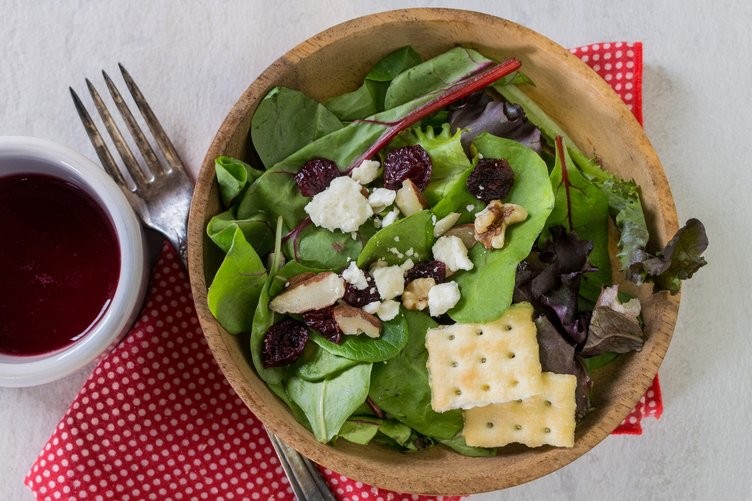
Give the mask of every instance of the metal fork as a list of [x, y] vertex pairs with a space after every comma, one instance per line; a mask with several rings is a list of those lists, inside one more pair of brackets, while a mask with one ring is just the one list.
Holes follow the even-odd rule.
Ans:
[[[185, 265], [186, 261], [187, 218], [194, 184], [187, 174], [183, 162], [141, 92], [128, 72], [120, 63], [119, 68], [127, 87], [158, 147], [158, 153], [145, 135], [111, 78], [103, 71], [104, 79], [110, 94], [140, 153], [142, 162], [137, 159], [90, 79], [85, 80], [95, 106], [123, 163], [123, 168], [119, 167], [91, 117], [74, 89], [69, 89], [79, 116], [89, 138], [107, 173], [117, 182], [145, 225], [164, 235], [178, 251]], [[286, 445], [267, 429], [273, 446], [298, 500], [335, 500], [313, 463]]]

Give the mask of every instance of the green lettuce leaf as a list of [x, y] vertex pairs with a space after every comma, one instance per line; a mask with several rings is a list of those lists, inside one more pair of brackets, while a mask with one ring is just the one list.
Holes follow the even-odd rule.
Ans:
[[208, 290], [207, 299], [209, 309], [222, 326], [232, 335], [251, 330], [252, 318], [263, 286], [267, 279], [266, 270], [258, 255], [251, 245], [246, 241], [241, 231], [236, 229], [228, 252], [216, 273]]

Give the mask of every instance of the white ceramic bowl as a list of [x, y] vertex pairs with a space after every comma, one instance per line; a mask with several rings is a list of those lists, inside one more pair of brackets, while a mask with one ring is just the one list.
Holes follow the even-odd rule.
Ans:
[[[0, 386], [17, 387], [38, 385], [50, 382], [70, 374], [86, 365], [107, 350], [127, 332], [139, 311], [147, 283], [147, 268], [144, 235], [140, 223], [120, 189], [99, 166], [78, 153], [49, 141], [30, 137], [10, 136], [0, 138], [0, 176], [26, 173], [50, 175], [72, 183], [84, 190], [101, 206], [114, 228], [120, 252], [120, 271], [115, 292], [111, 302], [105, 311], [83, 336], [65, 348], [50, 353], [28, 356], [18, 356], [0, 353]], [[2, 263], [4, 267], [14, 263]]]

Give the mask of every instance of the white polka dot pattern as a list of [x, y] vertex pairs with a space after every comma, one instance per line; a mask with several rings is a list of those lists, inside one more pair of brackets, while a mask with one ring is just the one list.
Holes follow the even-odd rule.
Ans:
[[[59, 424], [24, 480], [39, 499], [154, 500], [214, 500], [295, 499], [261, 424], [231, 389], [214, 361], [204, 339], [194, 311], [187, 278], [173, 250], [166, 244], [151, 278], [151, 287], [142, 315], [127, 337], [101, 360]], [[641, 44], [603, 43], [572, 50], [611, 83], [641, 121]], [[337, 499], [353, 501], [452, 500], [460, 498], [407, 495], [379, 489], [320, 468]], [[649, 392], [616, 432], [639, 434], [642, 416], [660, 417], [662, 407], [657, 377]]]

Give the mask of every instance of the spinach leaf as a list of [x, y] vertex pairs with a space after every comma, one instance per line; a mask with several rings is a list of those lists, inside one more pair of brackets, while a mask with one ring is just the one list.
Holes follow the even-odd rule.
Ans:
[[395, 222], [383, 228], [374, 234], [366, 243], [357, 259], [357, 266], [364, 269], [369, 264], [380, 259], [384, 260], [390, 265], [403, 263], [408, 256], [416, 262], [429, 259], [431, 255], [431, 247], [434, 241], [433, 232], [433, 225], [431, 221], [431, 212], [423, 210]]
[[[287, 367], [280, 367], [264, 368], [261, 358], [264, 333], [275, 323], [276, 315], [268, 306], [273, 294], [270, 293], [270, 288], [275, 284], [274, 280], [280, 268], [282, 256], [281, 249], [282, 222], [280, 217], [277, 222], [274, 251], [266, 280], [261, 290], [253, 317], [250, 340], [250, 351], [253, 364], [259, 377], [271, 387], [275, 387], [281, 392], [285, 392], [281, 385], [287, 372]], [[279, 291], [284, 285], [284, 281], [279, 287]]]
[[573, 231], [582, 239], [592, 242], [593, 246], [588, 259], [598, 270], [581, 275], [580, 295], [594, 302], [598, 297], [602, 286], [610, 283], [611, 275], [610, 259], [608, 247], [608, 199], [602, 191], [583, 176], [571, 160], [560, 136], [556, 138], [556, 162], [550, 176], [550, 181], [555, 195], [555, 205], [543, 229], [542, 240], [550, 238], [549, 228], [560, 226], [568, 227], [569, 231]]
[[207, 297], [208, 306], [212, 314], [227, 331], [232, 334], [237, 334], [241, 332], [248, 332], [251, 327], [252, 316], [267, 277], [266, 271], [258, 255], [253, 248], [245, 239], [241, 231], [236, 229], [228, 252], [216, 273], [208, 290]]
[[440, 443], [450, 448], [463, 455], [473, 457], [494, 457], [497, 453], [497, 448], [486, 448], [470, 446], [466, 444], [464, 437], [460, 433], [454, 437], [450, 439], [439, 440]]
[[229, 207], [231, 203], [242, 191], [246, 186], [256, 180], [263, 172], [253, 168], [249, 165], [241, 160], [225, 156], [220, 156], [215, 159], [215, 170], [221, 198], [225, 207]]
[[363, 84], [357, 90], [329, 99], [323, 104], [342, 121], [350, 121], [358, 119], [363, 119], [384, 110], [384, 98], [388, 87], [393, 78], [405, 70], [421, 62], [420, 56], [415, 50], [408, 46], [397, 50], [391, 53], [378, 62], [368, 73]]
[[426, 95], [440, 88], [448, 87], [448, 83], [458, 81], [491, 65], [492, 61], [474, 50], [461, 47], [456, 47], [437, 57], [430, 59], [403, 72], [394, 78], [386, 93], [385, 100], [385, 105], [387, 109], [395, 107]]
[[521, 205], [528, 211], [528, 218], [523, 222], [510, 226], [506, 231], [506, 242], [502, 249], [486, 249], [481, 245], [474, 245], [468, 254], [474, 265], [472, 270], [459, 272], [452, 277], [459, 285], [462, 296], [458, 304], [448, 313], [454, 321], [464, 323], [486, 322], [498, 318], [511, 304], [515, 283], [515, 273], [517, 266], [530, 252], [554, 206], [554, 198], [545, 162], [532, 150], [514, 141], [483, 133], [477, 137], [474, 143], [480, 154], [485, 157], [506, 159], [515, 173], [515, 182], [505, 202]]
[[286, 390], [292, 401], [296, 403], [304, 412], [317, 440], [323, 443], [329, 442], [340, 430], [343, 424], [363, 402], [368, 394], [372, 364], [368, 363], [354, 366], [329, 379], [315, 382], [311, 382], [295, 376], [290, 377], [286, 385]]
[[314, 343], [309, 343], [305, 351], [301, 361], [296, 364], [295, 371], [296, 375], [308, 381], [318, 381], [332, 376], [340, 372], [357, 364], [358, 361], [336, 355], [320, 347]]
[[317, 333], [310, 338], [323, 349], [338, 356], [362, 362], [379, 362], [390, 359], [399, 353], [408, 341], [407, 323], [403, 315], [399, 315], [391, 320], [383, 322], [381, 335], [377, 338], [373, 338], [363, 335], [354, 335], [344, 336], [344, 341], [340, 344], [333, 343]]
[[393, 440], [398, 444], [402, 446], [407, 446], [408, 443], [413, 434], [412, 428], [398, 421], [387, 419], [382, 422], [378, 430], [380, 433]]
[[470, 193], [467, 187], [467, 180], [474, 167], [470, 167], [446, 181], [443, 198], [436, 203], [432, 210], [436, 218], [440, 219], [453, 212], [460, 213], [460, 217], [456, 224], [473, 223], [476, 213], [482, 211], [485, 206], [483, 202]]
[[462, 413], [458, 409], [438, 414], [431, 407], [431, 393], [426, 365], [428, 355], [424, 345], [426, 331], [439, 325], [425, 313], [418, 311], [405, 311], [404, 315], [407, 321], [409, 338], [405, 348], [396, 356], [383, 363], [374, 365], [369, 395], [376, 405], [394, 418], [424, 435], [444, 439], [451, 439], [460, 431], [463, 425]]
[[267, 94], [258, 106], [251, 120], [251, 136], [254, 147], [264, 165], [268, 168], [309, 143], [331, 132], [341, 128], [342, 124], [339, 119], [322, 105], [299, 91], [283, 87], [276, 87]]
[[207, 225], [207, 233], [211, 240], [226, 253], [229, 252], [236, 230], [240, 230], [249, 244], [253, 246], [258, 256], [264, 256], [270, 252], [273, 245], [273, 231], [265, 214], [259, 213], [246, 219], [235, 219], [232, 208], [212, 217]]
[[319, 268], [334, 269], [341, 269], [347, 266], [350, 261], [356, 260], [363, 246], [360, 238], [353, 238], [350, 233], [335, 232], [309, 225], [304, 229], [296, 243], [290, 239], [288, 247], [297, 243], [297, 256], [295, 250], [289, 249], [287, 254], [298, 259], [301, 263]]
[[345, 421], [337, 434], [337, 438], [342, 438], [351, 442], [363, 445], [367, 445], [379, 431], [381, 420], [377, 418], [357, 416], [358, 417], [352, 417]]

